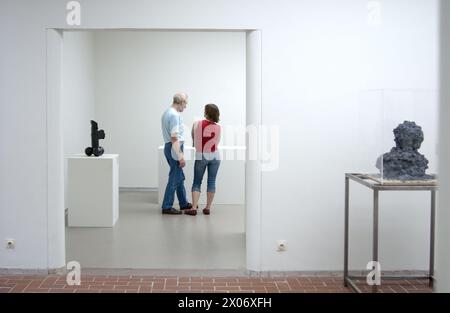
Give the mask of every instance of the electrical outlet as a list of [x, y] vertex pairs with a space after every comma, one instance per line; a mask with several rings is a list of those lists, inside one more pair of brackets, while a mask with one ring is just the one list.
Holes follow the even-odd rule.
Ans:
[[287, 249], [287, 244], [286, 240], [278, 240], [277, 243], [277, 251], [281, 252], [282, 251], [286, 251]]
[[9, 249], [14, 249], [15, 247], [15, 240], [13, 239], [7, 239], [5, 240], [6, 246], [6, 248]]

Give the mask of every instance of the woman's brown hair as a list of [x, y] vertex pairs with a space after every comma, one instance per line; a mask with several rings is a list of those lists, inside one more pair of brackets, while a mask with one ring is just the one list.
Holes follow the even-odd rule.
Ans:
[[209, 120], [213, 122], [218, 123], [220, 119], [220, 112], [218, 107], [214, 104], [207, 104], [205, 107], [205, 117]]

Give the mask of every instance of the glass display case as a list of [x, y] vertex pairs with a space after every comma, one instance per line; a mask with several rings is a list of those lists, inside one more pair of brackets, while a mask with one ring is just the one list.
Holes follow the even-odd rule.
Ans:
[[394, 89], [381, 89], [361, 91], [359, 97], [358, 135], [361, 152], [360, 161], [360, 172], [366, 174], [372, 179], [383, 184], [396, 184], [400, 183], [415, 184], [425, 184], [436, 183], [436, 177], [438, 146], [438, 91], [429, 90], [407, 89], [402, 90]]

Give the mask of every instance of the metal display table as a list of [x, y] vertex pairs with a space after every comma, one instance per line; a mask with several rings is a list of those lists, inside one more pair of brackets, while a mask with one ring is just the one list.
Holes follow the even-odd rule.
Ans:
[[[435, 221], [437, 184], [424, 182], [423, 185], [417, 184], [402, 183], [392, 184], [383, 184], [372, 179], [369, 175], [361, 174], [355, 174], [347, 173], [345, 176], [345, 226], [344, 269], [344, 286], [350, 286], [355, 292], [362, 293], [353, 280], [360, 279], [366, 279], [366, 277], [360, 276], [350, 276], [348, 267], [349, 259], [349, 185], [350, 179], [373, 190], [373, 244], [372, 249], [373, 257], [372, 261], [379, 262], [379, 244], [378, 240], [379, 234], [379, 191], [430, 191], [431, 195], [431, 215], [430, 240], [429, 273], [425, 276], [382, 276], [382, 279], [425, 279], [429, 280], [430, 286], [433, 286], [434, 266], [434, 261], [435, 255], [434, 251], [435, 241]], [[378, 288], [375, 284], [372, 288], [372, 292], [377, 292]]]

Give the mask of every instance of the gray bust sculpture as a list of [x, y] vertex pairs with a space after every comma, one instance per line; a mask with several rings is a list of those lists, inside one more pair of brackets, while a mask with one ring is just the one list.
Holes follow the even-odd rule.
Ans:
[[379, 157], [376, 165], [380, 170], [383, 165], [383, 174], [384, 178], [403, 181], [410, 180], [420, 180], [433, 179], [434, 177], [425, 173], [428, 168], [428, 161], [425, 156], [419, 153], [418, 150], [424, 140], [424, 135], [421, 127], [414, 122], [410, 121], [406, 121], [394, 129], [395, 140], [396, 146], [392, 148], [390, 152], [383, 155], [383, 163]]

